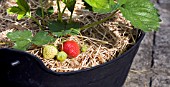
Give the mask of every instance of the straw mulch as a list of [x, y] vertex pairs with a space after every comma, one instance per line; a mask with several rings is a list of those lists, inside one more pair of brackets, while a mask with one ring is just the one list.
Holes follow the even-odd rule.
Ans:
[[[59, 62], [58, 60], [54, 59], [49, 60], [45, 59], [43, 59], [42, 54], [42, 47], [33, 47], [27, 51], [27, 52], [37, 56], [37, 57], [41, 59], [47, 68], [49, 68], [54, 71], [59, 72], [66, 72], [75, 71], [92, 67], [102, 64], [111, 60], [117, 57], [123, 53], [127, 50], [134, 44], [136, 39], [137, 39], [138, 30], [134, 29], [131, 25], [129, 21], [125, 20], [125, 19], [120, 12], [117, 12], [115, 16], [104, 23], [101, 24], [88, 29], [83, 30], [80, 35], [72, 36], [68, 36], [55, 39], [57, 40], [53, 43], [56, 47], [57, 46], [64, 40], [73, 40], [79, 43], [80, 46], [85, 45], [89, 46], [86, 52], [82, 52], [78, 57], [70, 59], [69, 58], [67, 59], [63, 62]], [[7, 33], [12, 31], [15, 30], [21, 30], [25, 29], [30, 30], [34, 33], [38, 31], [38, 27], [32, 20], [28, 19], [23, 19], [19, 21], [16, 19], [16, 15], [8, 15], [5, 10], [9, 7], [16, 5], [14, 0], [6, 0], [0, 2], [0, 48], [10, 48], [14, 45], [13, 44], [6, 36]], [[75, 21], [79, 22], [83, 25], [89, 24], [96, 21], [100, 20], [106, 17], [111, 14], [99, 14], [90, 12], [84, 9], [83, 2], [80, 1], [82, 0], [77, 0], [75, 11], [73, 15], [74, 22]], [[39, 3], [35, 0], [30, 0], [31, 8], [33, 11], [37, 8]], [[68, 20], [68, 15], [70, 15], [69, 11], [66, 11], [63, 18]], [[55, 9], [56, 14], [57, 14], [56, 2], [55, 4], [54, 0], [52, 3]], [[57, 17], [53, 14], [52, 18], [53, 18]]]

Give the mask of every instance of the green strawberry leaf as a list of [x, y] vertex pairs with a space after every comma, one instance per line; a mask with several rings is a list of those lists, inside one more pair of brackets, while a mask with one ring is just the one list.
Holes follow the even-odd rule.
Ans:
[[21, 11], [18, 13], [17, 19], [20, 20], [25, 17], [25, 12]]
[[127, 0], [125, 4], [120, 7], [120, 9], [124, 17], [131, 22], [131, 23], [134, 27], [142, 30], [146, 32], [152, 31], [154, 30], [158, 30], [159, 26], [160, 26], [159, 23], [160, 20], [156, 9], [154, 7], [153, 3], [152, 3], [148, 0]]
[[72, 23], [67, 23], [66, 25], [66, 29], [64, 30], [68, 30], [72, 28], [73, 28], [77, 29], [75, 28], [80, 28], [80, 23], [76, 22], [70, 22]]
[[[103, 14], [110, 13], [116, 10], [117, 8], [117, 4], [113, 1], [115, 0], [83, 0], [91, 6], [93, 11], [99, 13]], [[88, 7], [89, 7], [89, 6], [88, 5]]]
[[76, 35], [80, 34], [80, 29], [76, 29], [72, 28], [68, 30], [64, 30], [60, 32], [53, 32], [52, 34], [57, 37], [61, 37], [67, 35]]
[[78, 29], [74, 28], [69, 29], [71, 30], [70, 34], [72, 35], [76, 35], [80, 34], [80, 30], [81, 29], [77, 28]]
[[29, 46], [30, 45], [30, 41], [26, 40], [22, 40], [24, 41], [18, 41], [14, 43], [16, 44], [12, 47], [16, 49], [25, 51]]
[[53, 32], [61, 32], [63, 30], [68, 30], [72, 28], [80, 28], [80, 24], [75, 22], [68, 23], [65, 21], [62, 22], [58, 21], [53, 21], [49, 23], [48, 26], [49, 30]]
[[19, 41], [26, 40], [31, 41], [32, 37], [32, 35], [31, 31], [27, 30], [23, 30], [25, 31], [15, 31], [7, 33], [7, 37], [12, 41]]
[[62, 22], [58, 21], [53, 21], [49, 23], [48, 26], [49, 30], [53, 32], [60, 32], [62, 30], [66, 29], [66, 26], [67, 22], [65, 21]]
[[63, 35], [63, 31], [59, 32], [52, 32], [53, 35], [57, 37], [62, 37]]
[[62, 0], [66, 5], [66, 6], [71, 13], [73, 13], [76, 2], [76, 0]]
[[47, 14], [50, 15], [54, 13], [54, 11], [53, 7], [49, 7], [47, 10]]
[[[43, 9], [39, 7], [36, 9], [36, 15], [42, 17], [42, 11]], [[45, 11], [43, 11], [44, 13], [44, 15], [46, 15]]]
[[26, 50], [30, 43], [32, 39], [32, 35], [31, 31], [25, 30], [23, 31], [15, 31], [7, 33], [7, 37], [12, 41], [16, 43], [15, 44], [13, 48], [15, 48], [21, 50]]
[[16, 2], [18, 6], [14, 6], [10, 8], [7, 9], [7, 13], [11, 14], [15, 14], [13, 13], [18, 14], [17, 19], [19, 20], [25, 17], [25, 16], [30, 17], [31, 17], [30, 8], [28, 4], [25, 0], [16, 0]]
[[16, 2], [19, 8], [26, 12], [29, 12], [30, 10], [28, 3], [24, 0], [16, 0]]
[[128, 1], [126, 0], [118, 0], [116, 1], [120, 4], [118, 5], [122, 5], [126, 3]]
[[17, 14], [21, 11], [22, 11], [19, 7], [15, 6], [12, 7], [7, 9], [7, 13], [10, 14]]
[[63, 36], [71, 33], [71, 30], [66, 30], [62, 32]]
[[32, 42], [33, 43], [36, 45], [40, 46], [45, 44], [49, 44], [47, 43], [54, 41], [54, 38], [53, 37], [48, 35], [48, 32], [42, 31], [40, 31], [33, 37]]
[[53, 21], [51, 22], [50, 22], [48, 26], [50, 31], [51, 31], [54, 33], [52, 34], [58, 37], [64, 36], [69, 34], [70, 35], [76, 35], [80, 33], [79, 27], [80, 29], [80, 24], [75, 22], [68, 23], [65, 21], [62, 22], [58, 21]]

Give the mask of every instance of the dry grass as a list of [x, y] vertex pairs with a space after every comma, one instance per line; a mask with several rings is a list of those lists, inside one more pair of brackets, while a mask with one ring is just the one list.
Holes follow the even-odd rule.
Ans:
[[[125, 52], [128, 48], [134, 44], [137, 37], [138, 31], [132, 27], [129, 21], [125, 20], [120, 12], [117, 12], [115, 16], [106, 22], [88, 29], [83, 30], [80, 35], [74, 36], [70, 36], [58, 38], [56, 40], [53, 44], [57, 46], [62, 43], [63, 40], [74, 40], [78, 42], [80, 46], [84, 45], [88, 45], [88, 50], [85, 52], [81, 53], [78, 57], [71, 59], [67, 59], [63, 62], [60, 62], [55, 59], [47, 60], [42, 58], [42, 49], [41, 47], [37, 47], [32, 49], [28, 49], [30, 50], [26, 51], [34, 55], [35, 55], [42, 60], [47, 67], [54, 71], [59, 72], [66, 72], [79, 70], [88, 68], [102, 64], [109, 61]], [[1, 1], [0, 4], [0, 34], [0, 48], [11, 48], [13, 44], [6, 36], [7, 33], [12, 31], [15, 30], [21, 30], [26, 29], [30, 30], [35, 33], [38, 29], [38, 26], [28, 19], [18, 21], [16, 18], [16, 15], [9, 15], [6, 13], [6, 9], [11, 6], [15, 5], [15, 0], [7, 0], [5, 1]], [[100, 20], [106, 17], [111, 14], [107, 14], [103, 15], [90, 12], [83, 9], [84, 8], [83, 4], [81, 0], [77, 0], [75, 11], [73, 16], [74, 20], [79, 22], [84, 25], [92, 23], [92, 22]], [[39, 6], [37, 1], [35, 0], [30, 0], [31, 5], [31, 9], [35, 9]], [[64, 19], [68, 19], [68, 15], [70, 15], [70, 14], [67, 10], [64, 15]], [[55, 2], [53, 2], [54, 7], [56, 8]], [[55, 15], [51, 17], [55, 18], [57, 16]], [[57, 11], [57, 9], [54, 10]]]

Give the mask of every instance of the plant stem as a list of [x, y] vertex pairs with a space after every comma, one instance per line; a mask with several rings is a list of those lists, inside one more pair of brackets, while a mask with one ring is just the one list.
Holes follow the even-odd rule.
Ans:
[[60, 10], [60, 4], [59, 0], [57, 0], [58, 13], [58, 20], [62, 22], [62, 14]]
[[72, 19], [73, 12], [71, 12], [70, 19], [69, 18], [69, 23], [71, 23]]
[[86, 25], [79, 29], [82, 30], [83, 30], [94, 26], [102, 23], [113, 17], [118, 10], [115, 11], [109, 16], [99, 21], [91, 23], [91, 24]]
[[[44, 19], [45, 18], [43, 5], [43, 0], [40, 0], [41, 8], [42, 19]], [[45, 24], [45, 22], [46, 21], [42, 20], [42, 24]]]
[[57, 5], [59, 13], [61, 13], [60, 8], [60, 4], [59, 0], [57, 0]]
[[34, 21], [39, 25], [40, 30], [44, 30], [43, 29], [41, 25], [37, 19], [31, 16], [30, 18]]
[[62, 15], [63, 15], [67, 7], [65, 6], [61, 14]]
[[43, 2], [44, 1], [40, 0], [41, 8], [42, 19], [43, 17], [44, 19], [44, 11], [43, 6]]

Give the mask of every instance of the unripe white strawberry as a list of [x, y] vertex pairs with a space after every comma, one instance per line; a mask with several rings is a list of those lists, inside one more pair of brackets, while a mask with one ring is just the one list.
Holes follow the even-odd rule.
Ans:
[[55, 57], [58, 53], [58, 51], [56, 47], [52, 45], [45, 45], [43, 48], [43, 58], [47, 59], [51, 59]]

